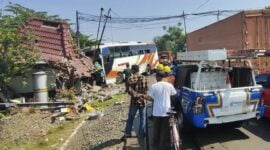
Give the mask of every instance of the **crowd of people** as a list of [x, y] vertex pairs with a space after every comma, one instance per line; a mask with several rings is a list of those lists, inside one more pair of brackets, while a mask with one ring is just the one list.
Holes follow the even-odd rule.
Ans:
[[155, 74], [157, 82], [148, 87], [148, 79], [144, 76], [139, 73], [139, 65], [133, 65], [130, 70], [129, 64], [124, 72], [125, 76], [125, 81], [126, 89], [131, 98], [127, 122], [126, 121], [125, 133], [121, 140], [125, 140], [132, 136], [131, 133], [134, 120], [137, 112], [139, 112], [139, 127], [138, 138], [145, 138], [146, 135], [145, 130], [146, 110], [146, 103], [151, 101], [153, 106], [152, 111], [153, 131], [152, 143], [150, 143], [154, 149], [159, 150], [169, 150], [171, 145], [170, 141], [169, 120], [168, 112], [172, 109], [172, 101], [174, 100], [177, 93], [173, 85], [177, 68], [177, 64], [175, 63], [171, 66], [161, 64], [157, 65], [156, 74]]

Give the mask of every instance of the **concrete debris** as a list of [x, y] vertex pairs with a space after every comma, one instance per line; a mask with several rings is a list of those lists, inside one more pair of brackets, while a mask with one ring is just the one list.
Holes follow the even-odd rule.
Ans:
[[101, 111], [96, 111], [94, 112], [90, 112], [89, 115], [88, 120], [95, 120], [100, 118], [104, 116], [104, 113]]
[[121, 102], [115, 102], [114, 106], [115, 105], [121, 105], [125, 102], [123, 101], [119, 101]]
[[27, 114], [31, 113], [35, 113], [35, 109], [32, 107], [22, 107], [21, 110], [22, 113], [27, 113]]
[[63, 117], [59, 117], [59, 121], [63, 121], [67, 119], [66, 118], [62, 116]]

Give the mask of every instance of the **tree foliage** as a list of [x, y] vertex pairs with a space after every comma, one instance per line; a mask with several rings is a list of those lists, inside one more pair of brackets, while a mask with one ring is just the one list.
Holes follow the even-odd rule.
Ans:
[[22, 23], [26, 22], [30, 17], [35, 17], [45, 19], [57, 21], [69, 21], [66, 19], [62, 19], [57, 15], [48, 15], [48, 13], [46, 12], [35, 11], [35, 10], [24, 7], [18, 4], [7, 5], [5, 11], [11, 12], [11, 13], [15, 15], [15, 16], [18, 20], [16, 21], [20, 21]]
[[22, 32], [20, 32], [20, 30], [18, 22], [15, 17], [9, 16], [3, 16], [0, 21], [0, 89], [4, 89], [6, 86], [16, 75], [26, 73], [24, 72], [28, 71], [38, 58], [38, 54], [34, 46], [34, 38], [28, 31]]
[[76, 33], [72, 31], [71, 34], [72, 32], [72, 36], [76, 43], [80, 42], [79, 43], [80, 49], [88, 48], [96, 44], [96, 40], [94, 40], [90, 39], [90, 36], [83, 34], [79, 34], [79, 41], [78, 41]]
[[174, 53], [178, 52], [179, 51], [183, 51], [185, 46], [185, 36], [182, 29], [180, 28], [180, 24], [176, 26], [164, 27], [162, 28], [167, 32], [164, 35], [155, 37], [154, 40], [155, 43], [159, 51], [170, 50], [174, 51]]

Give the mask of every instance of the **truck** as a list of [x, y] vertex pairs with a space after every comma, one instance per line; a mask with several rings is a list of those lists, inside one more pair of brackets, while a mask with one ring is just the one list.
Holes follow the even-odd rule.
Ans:
[[[227, 58], [227, 53], [226, 49], [220, 49], [216, 50], [211, 50], [195, 51], [178, 53], [176, 58], [184, 62], [190, 62], [179, 66], [176, 74], [175, 85], [178, 92], [178, 96], [177, 98], [180, 102], [180, 110], [185, 122], [195, 127], [204, 128], [213, 124], [226, 124], [224, 123], [240, 124], [247, 120], [254, 118], [258, 119], [262, 117], [264, 113], [264, 108], [260, 93], [262, 88], [262, 86], [256, 84], [254, 74], [250, 60], [242, 58], [241, 59], [231, 58]], [[231, 61], [238, 61], [245, 64], [245, 66], [231, 66]]]
[[159, 59], [159, 63], [164, 64], [171, 64], [173, 61], [173, 51], [169, 50], [165, 51], [162, 51], [158, 52]]
[[269, 62], [270, 64], [269, 50], [270, 52], [270, 41], [269, 37], [270, 25], [270, 12], [269, 8], [264, 10], [250, 10], [242, 11], [236, 14], [214, 23], [209, 25], [187, 34], [187, 47], [188, 51], [195, 51], [207, 49], [217, 49], [226, 48], [230, 54], [231, 52], [238, 53], [244, 53], [252, 55], [257, 53], [260, 54], [255, 57], [251, 58], [252, 63], [254, 68], [260, 72], [270, 71]]

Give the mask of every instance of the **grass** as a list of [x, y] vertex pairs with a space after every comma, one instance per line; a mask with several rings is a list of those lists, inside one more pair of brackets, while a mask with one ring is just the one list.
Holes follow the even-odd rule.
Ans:
[[[36, 137], [28, 143], [24, 143], [23, 141], [18, 141], [17, 144], [9, 144], [1, 145], [0, 143], [0, 150], [4, 149], [5, 150], [51, 150], [59, 148], [62, 144], [60, 141], [60, 139], [66, 140], [72, 132], [74, 128], [76, 128], [82, 120], [86, 119], [84, 118], [80, 118], [80, 119], [72, 121], [67, 121], [53, 128], [49, 129], [46, 135], [42, 137]], [[120, 94], [113, 97], [113, 98], [102, 102], [98, 102], [95, 104], [95, 108], [97, 108], [101, 109], [108, 106], [113, 105], [117, 102], [121, 101], [124, 98], [124, 94]]]
[[98, 102], [95, 104], [95, 108], [102, 108], [115, 104], [117, 102], [121, 101], [123, 99], [124, 95], [125, 94], [118, 94], [120, 95], [115, 95], [113, 98], [102, 102]]
[[83, 118], [80, 119], [72, 121], [67, 121], [61, 124], [56, 127], [49, 129], [46, 135], [42, 137], [37, 137], [32, 140], [28, 143], [22, 143], [18, 142], [17, 144], [13, 145], [7, 149], [18, 150], [22, 150], [20, 149], [27, 150], [48, 150], [57, 149], [62, 143], [60, 145], [61, 139], [65, 140], [71, 134], [73, 130], [83, 119]]
[[0, 120], [6, 116], [4, 114], [0, 112]]

